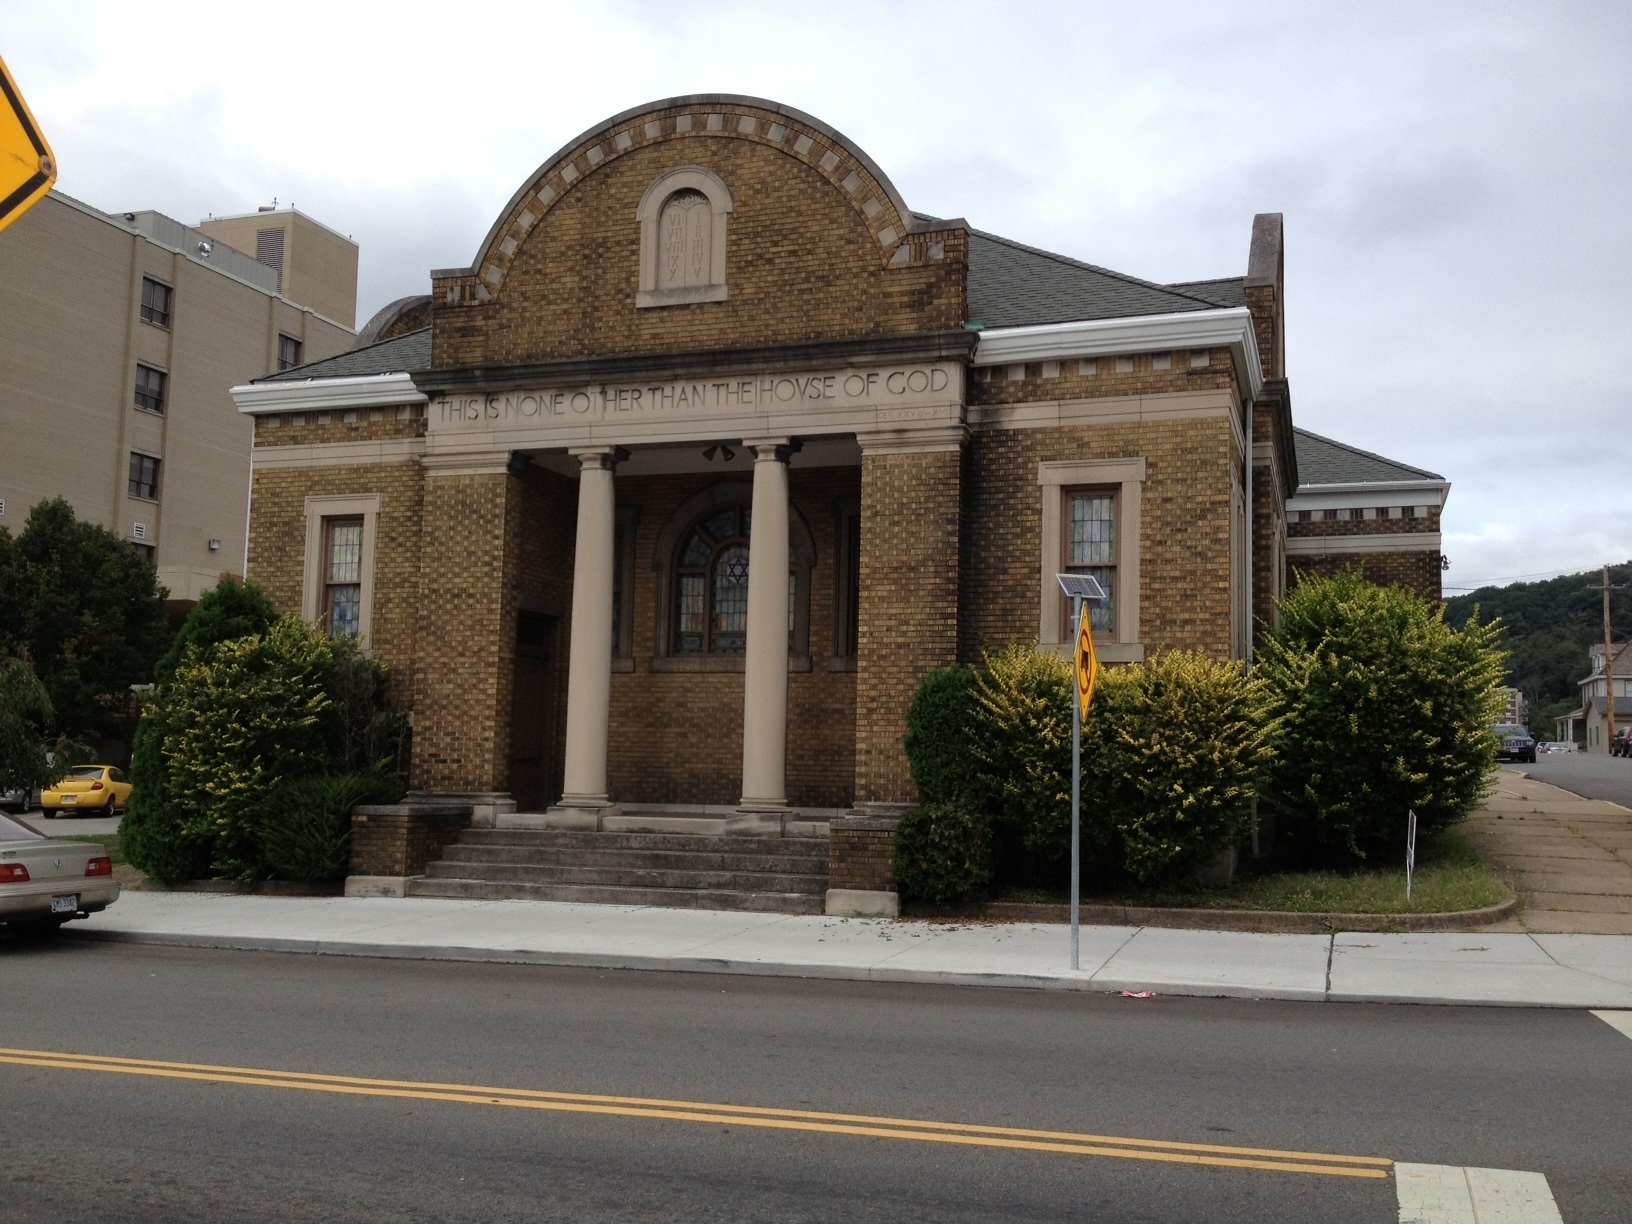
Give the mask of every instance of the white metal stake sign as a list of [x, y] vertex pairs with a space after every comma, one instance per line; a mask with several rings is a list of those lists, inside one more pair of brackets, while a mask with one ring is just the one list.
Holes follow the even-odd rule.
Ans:
[[1406, 855], [1406, 879], [1405, 896], [1407, 901], [1411, 900], [1416, 845], [1417, 819], [1413, 810], [1408, 810], [1408, 821]]
[[1075, 627], [1074, 669], [1075, 691], [1072, 702], [1072, 763], [1070, 881], [1070, 969], [1079, 970], [1080, 922], [1080, 833], [1081, 733], [1082, 720], [1090, 705], [1099, 667], [1085, 600], [1105, 600], [1106, 594], [1096, 579], [1088, 575], [1060, 574], [1057, 579], [1063, 591], [1072, 601], [1072, 623]]

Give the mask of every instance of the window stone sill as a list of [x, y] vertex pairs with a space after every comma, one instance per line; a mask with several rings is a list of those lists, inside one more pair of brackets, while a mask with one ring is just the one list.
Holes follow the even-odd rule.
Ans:
[[668, 289], [641, 290], [637, 292], [636, 309], [641, 309], [686, 304], [723, 301], [727, 300], [727, 287], [723, 284], [711, 284]]
[[[741, 655], [696, 655], [656, 656], [650, 660], [650, 672], [655, 673], [699, 673], [703, 672], [740, 673], [745, 672], [745, 657]], [[811, 672], [812, 662], [809, 656], [789, 656], [788, 671], [792, 673]]]

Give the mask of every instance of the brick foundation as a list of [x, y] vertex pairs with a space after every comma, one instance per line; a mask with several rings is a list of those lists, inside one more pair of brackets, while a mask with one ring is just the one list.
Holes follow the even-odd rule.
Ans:
[[464, 805], [394, 805], [362, 805], [353, 810], [351, 821], [352, 838], [350, 874], [356, 876], [403, 877], [423, 875], [428, 862], [435, 858], [471, 824], [471, 807]]
[[829, 829], [829, 887], [835, 889], [887, 892], [897, 889], [893, 872], [893, 854], [895, 830], [899, 822], [893, 818], [847, 818], [831, 822]]

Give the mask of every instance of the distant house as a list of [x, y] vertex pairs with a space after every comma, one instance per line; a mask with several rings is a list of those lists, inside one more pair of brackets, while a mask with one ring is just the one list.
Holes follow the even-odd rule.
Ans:
[[[1583, 752], [1608, 753], [1608, 707], [1603, 645], [1595, 644], [1590, 648], [1592, 672], [1580, 682], [1582, 706], [1556, 719], [1556, 739], [1574, 742]], [[1614, 656], [1613, 677], [1617, 727], [1632, 725], [1632, 642], [1613, 644]]]

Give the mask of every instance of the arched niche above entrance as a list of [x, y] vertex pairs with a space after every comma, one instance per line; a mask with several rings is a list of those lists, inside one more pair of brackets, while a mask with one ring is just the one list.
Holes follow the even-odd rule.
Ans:
[[[657, 601], [653, 653], [658, 658], [674, 658], [677, 597], [676, 576], [681, 560], [680, 551], [699, 523], [724, 509], [751, 509], [754, 489], [750, 481], [727, 481], [707, 487], [684, 501], [667, 520], [655, 541], [651, 561], [656, 577]], [[789, 504], [789, 561], [794, 582], [792, 610], [793, 614], [790, 657], [808, 659], [811, 574], [816, 564], [816, 548], [809, 526], [796, 506]], [[706, 660], [717, 656], [701, 656]]]
[[700, 166], [683, 166], [663, 173], [646, 189], [635, 216], [640, 230], [640, 276], [636, 307], [647, 308], [727, 299], [726, 272], [727, 223], [734, 206], [729, 188], [718, 175]]
[[770, 148], [813, 171], [860, 220], [879, 265], [895, 269], [942, 258], [926, 240], [907, 240], [941, 225], [913, 215], [892, 182], [864, 151], [835, 129], [802, 111], [766, 99], [726, 94], [707, 94], [671, 98], [630, 109], [582, 133], [539, 167], [519, 189], [495, 221], [470, 267], [433, 270], [433, 294], [439, 308], [478, 307], [501, 296], [509, 270], [532, 231], [567, 197], [628, 156], [662, 143], [712, 138]]

